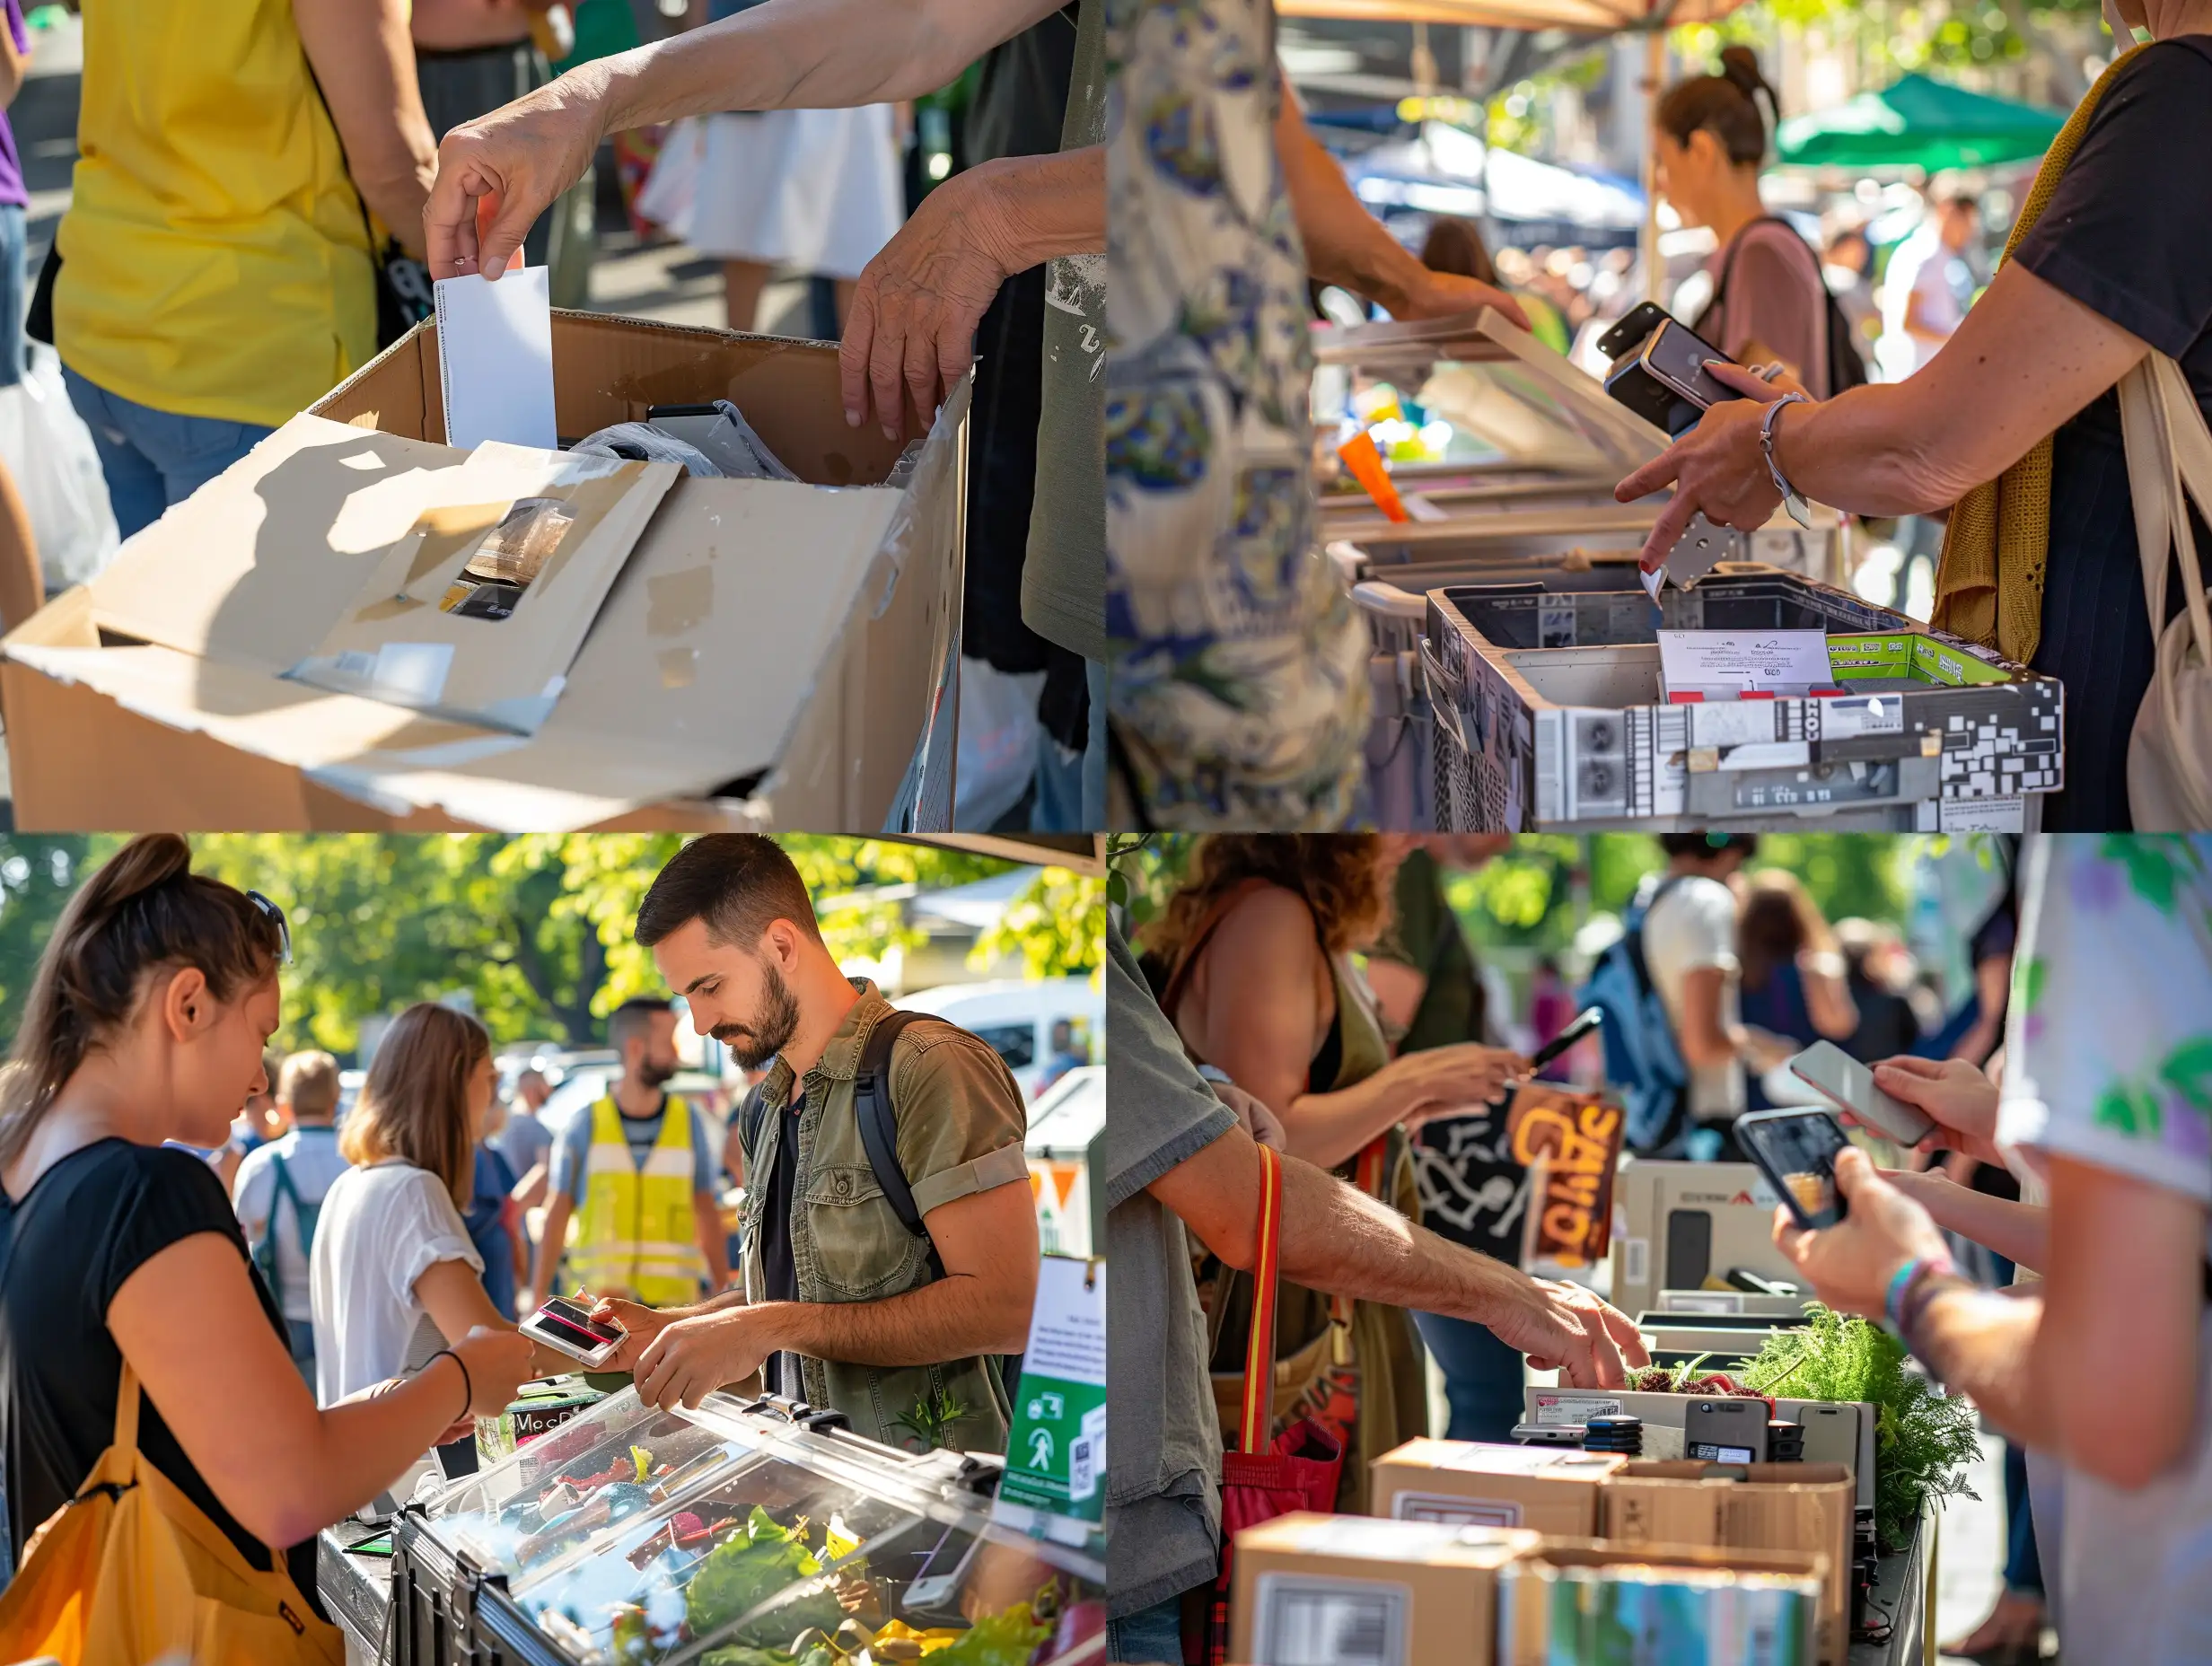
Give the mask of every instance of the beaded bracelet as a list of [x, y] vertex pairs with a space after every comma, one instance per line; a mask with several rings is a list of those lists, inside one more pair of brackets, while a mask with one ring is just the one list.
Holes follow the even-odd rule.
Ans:
[[1902, 1339], [1904, 1307], [1913, 1288], [1929, 1274], [1952, 1272], [1954, 1267], [1947, 1256], [1916, 1258], [1900, 1267], [1891, 1281], [1885, 1294], [1883, 1312], [1886, 1328]]

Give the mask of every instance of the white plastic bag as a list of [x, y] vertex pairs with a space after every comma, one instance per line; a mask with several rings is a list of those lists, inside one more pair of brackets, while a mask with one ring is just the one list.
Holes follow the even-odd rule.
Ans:
[[26, 508], [47, 587], [54, 592], [90, 581], [110, 561], [118, 548], [118, 533], [92, 436], [69, 401], [57, 354], [43, 343], [26, 342], [26, 373], [21, 383], [0, 390], [0, 456]]
[[[2153, 641], [2154, 673], [2131, 732], [2128, 773], [2132, 824], [2141, 832], [2200, 831], [2212, 828], [2212, 595], [2204, 583], [2189, 512], [2190, 499], [2212, 513], [2212, 432], [2178, 363], [2154, 350], [2121, 381], [2119, 396]], [[2167, 622], [2167, 585], [2178, 553], [2185, 609]]]
[[636, 214], [680, 241], [689, 241], [693, 220], [698, 183], [702, 173], [707, 118], [683, 118], [670, 126], [635, 206]]
[[1007, 673], [978, 658], [963, 656], [960, 664], [955, 802], [952, 826], [965, 831], [987, 831], [1018, 803], [1035, 775], [1040, 727], [1037, 708], [1046, 673]]

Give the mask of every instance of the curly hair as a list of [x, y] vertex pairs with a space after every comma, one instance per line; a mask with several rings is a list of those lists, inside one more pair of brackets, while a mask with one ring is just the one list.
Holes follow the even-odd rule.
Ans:
[[1367, 949], [1382, 936], [1392, 919], [1391, 872], [1380, 835], [1371, 833], [1304, 835], [1218, 834], [1205, 836], [1197, 843], [1189, 872], [1158, 920], [1144, 933], [1145, 946], [1170, 966], [1180, 958], [1216, 900], [1245, 881], [1259, 879], [1300, 895], [1313, 915], [1321, 945], [1330, 953]]

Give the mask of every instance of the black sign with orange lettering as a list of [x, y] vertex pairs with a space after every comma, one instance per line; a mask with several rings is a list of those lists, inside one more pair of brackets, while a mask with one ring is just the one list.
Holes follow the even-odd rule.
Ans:
[[1593, 1264], [1609, 1250], [1614, 1179], [1626, 1127], [1622, 1106], [1611, 1096], [1549, 1083], [1530, 1083], [1517, 1089], [1509, 1115], [1510, 1153], [1532, 1175], [1523, 1248], [1523, 1263], [1549, 1262], [1574, 1267]]

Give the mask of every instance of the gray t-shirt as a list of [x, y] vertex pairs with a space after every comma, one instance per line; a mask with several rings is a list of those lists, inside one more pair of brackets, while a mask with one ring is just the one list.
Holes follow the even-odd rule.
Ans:
[[1106, 978], [1110, 1048], [1107, 1195], [1110, 1279], [1110, 1474], [1108, 1504], [1110, 1615], [1122, 1618], [1214, 1578], [1218, 1557], [1221, 1433], [1207, 1372], [1206, 1328], [1191, 1269], [1192, 1241], [1181, 1220], [1144, 1189], [1238, 1125], [1234, 1114], [1216, 1099], [1191, 1065], [1117, 927], [1109, 922]]
[[507, 1123], [491, 1142], [511, 1165], [518, 1180], [523, 1178], [540, 1162], [549, 1162], [555, 1136], [533, 1113], [518, 1106], [511, 1110]]
[[[1103, 393], [1106, 253], [1102, 250], [1057, 258], [1048, 263], [1042, 339], [1041, 403], [1032, 511], [1023, 582], [1022, 611], [1024, 622], [1040, 636], [1091, 661], [1105, 659], [1104, 603], [1105, 576]], [[1073, 72], [1062, 136], [1062, 152], [1102, 144], [1104, 136], [1103, 0], [1087, 0], [1079, 7]]]
[[[1682, 878], [1651, 905], [1642, 930], [1645, 951], [1653, 983], [1679, 1038], [1682, 1023], [1683, 987], [1690, 972], [1716, 967], [1725, 973], [1720, 1017], [1725, 1027], [1739, 1022], [1740, 964], [1736, 946], [1737, 907], [1734, 892], [1719, 881], [1699, 875]], [[1733, 1057], [1721, 1065], [1689, 1066], [1689, 1114], [1695, 1122], [1730, 1121], [1747, 1108], [1746, 1075], [1742, 1061]]]

